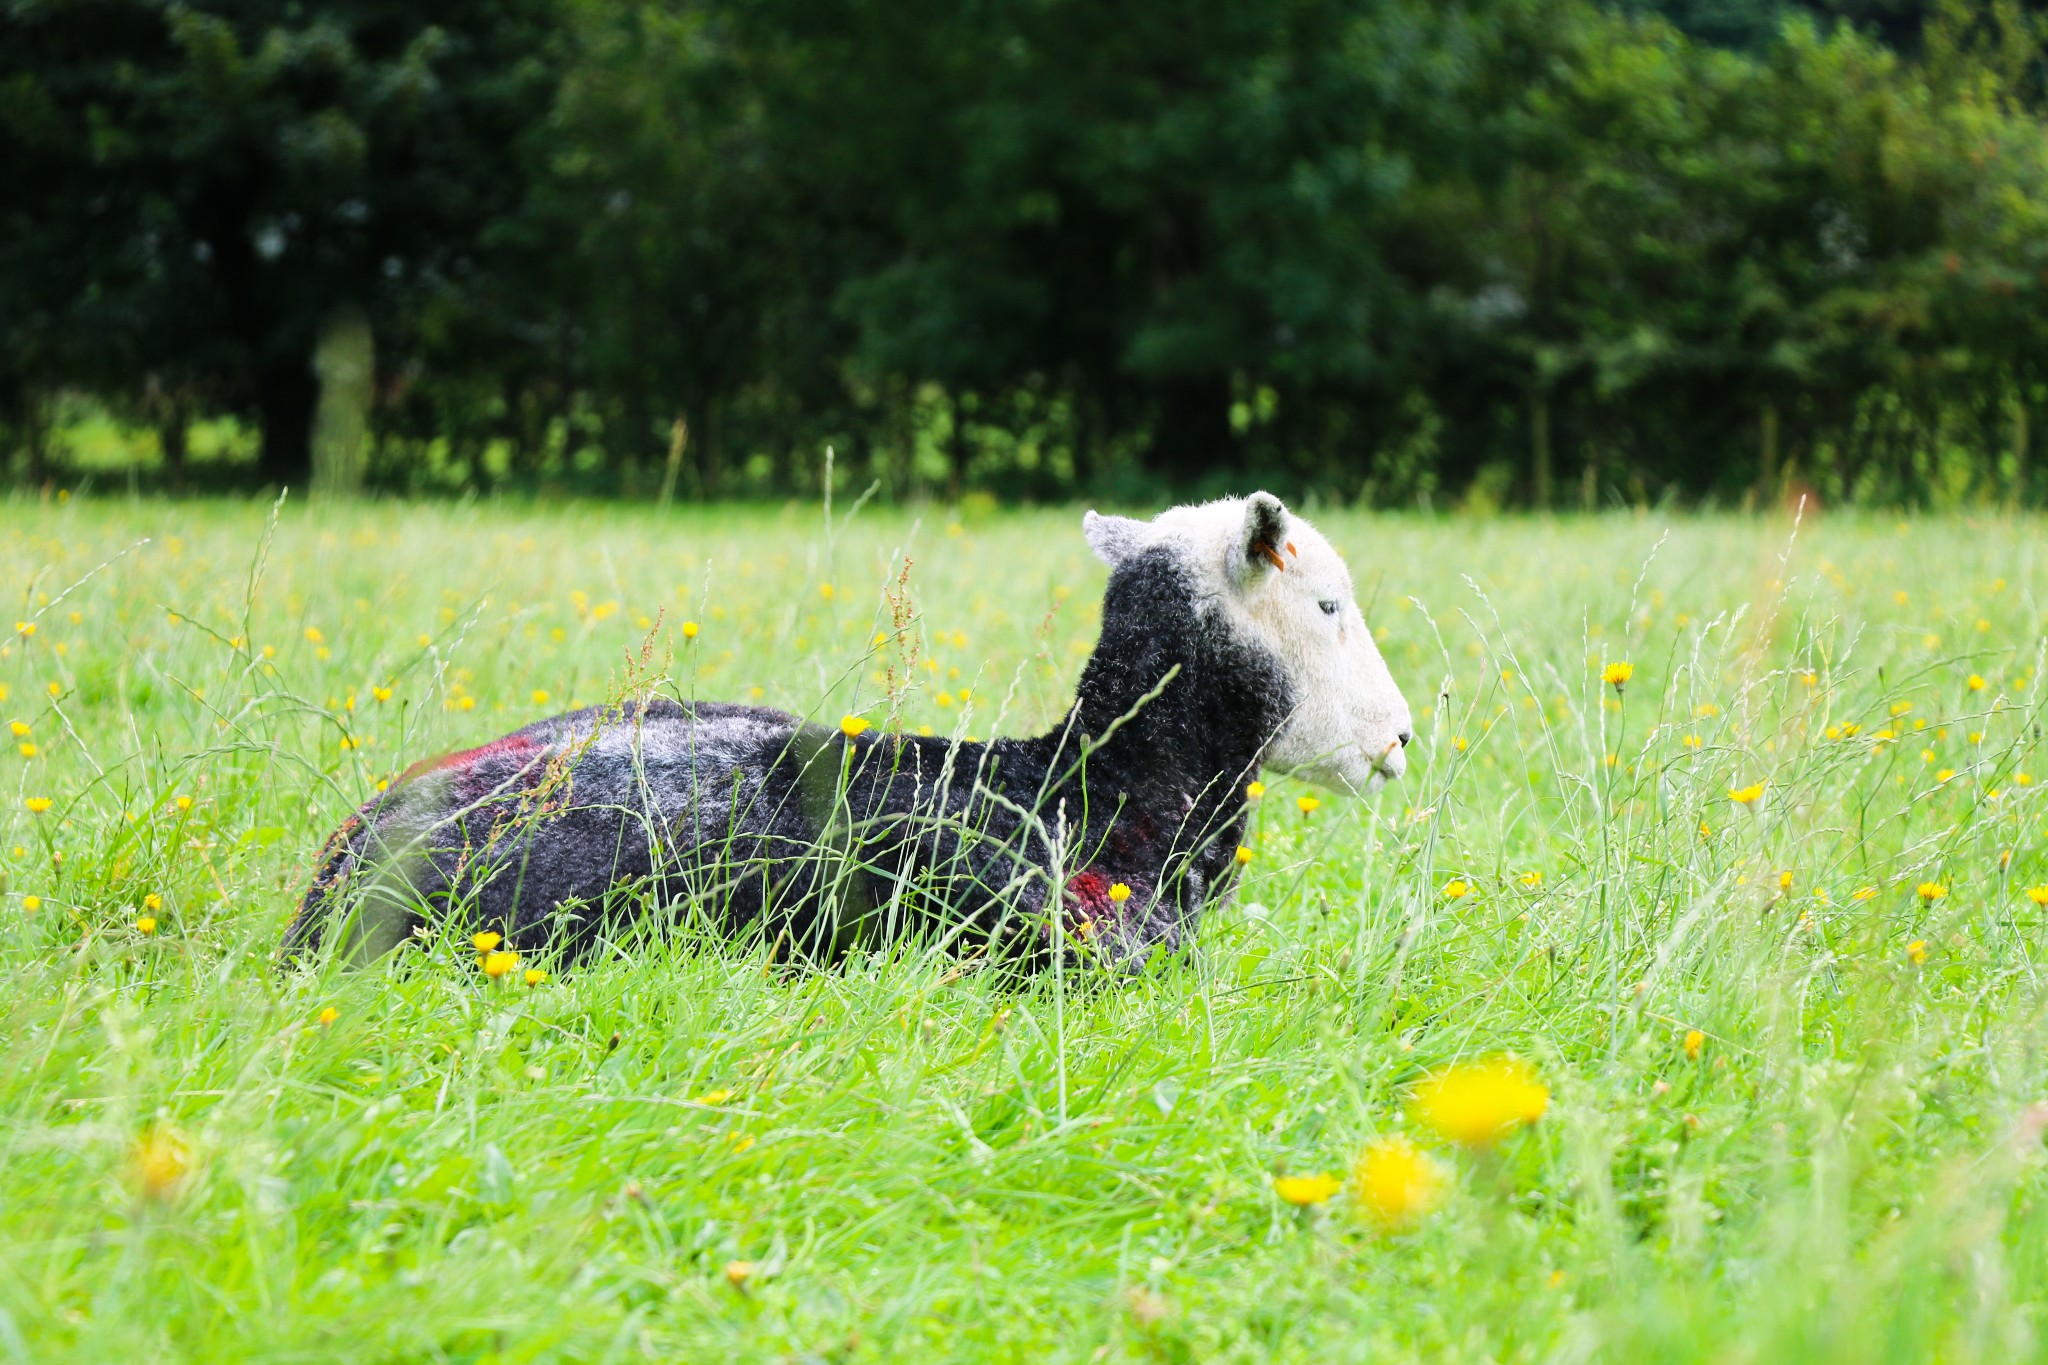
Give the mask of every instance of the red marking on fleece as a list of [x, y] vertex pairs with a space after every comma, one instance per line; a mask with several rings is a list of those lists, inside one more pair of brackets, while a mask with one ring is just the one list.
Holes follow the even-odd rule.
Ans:
[[1069, 896], [1080, 904], [1106, 914], [1114, 903], [1109, 900], [1110, 881], [1101, 874], [1093, 871], [1083, 871], [1068, 879], [1067, 888]]
[[541, 741], [531, 736], [515, 732], [483, 746], [415, 763], [402, 774], [399, 781], [404, 782], [424, 773], [449, 769], [466, 770], [487, 759], [501, 757], [521, 759], [529, 758], [544, 747]]

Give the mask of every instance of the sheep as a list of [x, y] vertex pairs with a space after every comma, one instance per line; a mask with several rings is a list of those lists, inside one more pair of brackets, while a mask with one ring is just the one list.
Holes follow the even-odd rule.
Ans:
[[1110, 570], [1099, 638], [1066, 718], [1043, 736], [972, 742], [817, 724], [771, 708], [659, 698], [572, 711], [412, 770], [362, 807], [331, 837], [282, 947], [287, 961], [322, 951], [366, 963], [441, 922], [501, 935], [507, 947], [573, 962], [637, 916], [690, 917], [722, 934], [763, 933], [791, 957], [826, 961], [856, 946], [927, 933], [961, 950], [1016, 952], [1034, 960], [1080, 951], [1126, 971], [1184, 944], [1205, 904], [1229, 894], [1247, 821], [1247, 786], [1265, 768], [1290, 771], [1337, 790], [1366, 793], [1403, 774], [1411, 718], [1354, 600], [1349, 571], [1325, 538], [1269, 493], [1168, 509], [1150, 521], [1086, 513], [1083, 534]]

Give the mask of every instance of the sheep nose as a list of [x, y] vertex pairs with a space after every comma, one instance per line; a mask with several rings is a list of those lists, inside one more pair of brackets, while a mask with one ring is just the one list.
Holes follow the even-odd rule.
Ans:
[[1412, 732], [1404, 730], [1397, 735], [1397, 740], [1401, 747], [1405, 748], [1409, 746], [1412, 740]]

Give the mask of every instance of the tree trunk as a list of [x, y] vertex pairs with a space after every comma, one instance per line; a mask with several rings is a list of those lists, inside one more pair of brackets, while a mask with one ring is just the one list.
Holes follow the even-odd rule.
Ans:
[[951, 397], [951, 426], [948, 441], [949, 468], [948, 473], [948, 500], [956, 505], [962, 496], [969, 453], [966, 437], [965, 395], [954, 393]]
[[185, 486], [189, 441], [190, 406], [183, 395], [175, 392], [164, 396], [158, 418], [157, 429], [166, 486], [174, 491], [182, 491]]
[[1779, 414], [1775, 403], [1766, 402], [1760, 415], [1761, 492], [1767, 502], [1776, 498], [1780, 490], [1779, 459]]
[[1554, 476], [1550, 413], [1548, 395], [1540, 392], [1533, 396], [1531, 416], [1532, 466], [1532, 480], [1535, 505], [1538, 509], [1547, 510], [1554, 504]]
[[257, 472], [262, 481], [277, 488], [305, 487], [311, 471], [311, 431], [318, 386], [308, 356], [300, 352], [287, 361], [273, 362], [257, 373], [257, 405], [262, 427], [262, 441]]
[[313, 367], [320, 387], [311, 436], [312, 492], [319, 497], [346, 497], [361, 492], [367, 456], [367, 436], [375, 376], [374, 339], [366, 312], [352, 303], [333, 310], [324, 321], [316, 343]]
[[2028, 493], [2028, 472], [2030, 437], [2030, 415], [2025, 393], [2023, 388], [2013, 394], [2011, 401], [2011, 444], [2014, 466], [2011, 503], [2016, 507], [2024, 504]]

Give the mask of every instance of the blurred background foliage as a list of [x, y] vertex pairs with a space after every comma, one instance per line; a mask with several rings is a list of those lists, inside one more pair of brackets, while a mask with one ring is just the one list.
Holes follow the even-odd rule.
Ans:
[[1775, 501], [1791, 491], [1904, 505], [2043, 500], [2038, 417], [2048, 405], [2048, 17], [2020, 0], [1626, 0], [1129, 0], [1113, 7], [1074, 0], [431, 0], [4, 0], [0, 24], [0, 447], [12, 478], [39, 486], [80, 477], [170, 488], [309, 484], [329, 341], [374, 348], [362, 480], [397, 493], [484, 489], [688, 497], [814, 495], [825, 477], [892, 497], [1186, 497], [1252, 482], [1334, 502], [1491, 505]]

